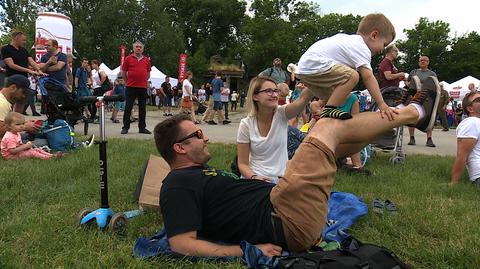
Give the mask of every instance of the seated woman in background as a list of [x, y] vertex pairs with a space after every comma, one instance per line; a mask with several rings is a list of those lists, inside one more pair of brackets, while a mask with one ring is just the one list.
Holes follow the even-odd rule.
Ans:
[[247, 106], [248, 116], [242, 119], [239, 126], [237, 137], [238, 163], [238, 167], [243, 178], [262, 180], [276, 183], [279, 177], [283, 176], [288, 159], [287, 150], [287, 140], [288, 120], [299, 114], [313, 97], [313, 94], [308, 90], [304, 90], [298, 100], [287, 105], [281, 106], [278, 105], [279, 93], [279, 89], [273, 80], [267, 77], [263, 77], [259, 76], [252, 79], [249, 86], [247, 97]]

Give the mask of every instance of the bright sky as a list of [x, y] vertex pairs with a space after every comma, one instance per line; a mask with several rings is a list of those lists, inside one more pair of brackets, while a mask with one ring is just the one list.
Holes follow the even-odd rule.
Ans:
[[379, 12], [384, 14], [391, 20], [395, 27], [397, 34], [397, 39], [405, 39], [403, 29], [413, 29], [421, 17], [426, 17], [431, 22], [439, 20], [450, 24], [450, 36], [460, 36], [468, 32], [475, 31], [480, 34], [480, 19], [479, 21], [480, 10], [475, 1], [457, 0], [411, 0], [395, 1], [385, 0], [381, 1], [377, 0], [344, 0], [340, 1], [324, 0], [311, 0], [320, 5], [322, 14], [334, 13], [360, 15], [363, 16], [370, 13]]

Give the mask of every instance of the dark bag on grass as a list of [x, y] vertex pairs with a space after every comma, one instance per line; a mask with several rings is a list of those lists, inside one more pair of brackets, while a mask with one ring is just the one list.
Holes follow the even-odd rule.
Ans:
[[383, 247], [370, 244], [364, 244], [352, 237], [348, 237], [342, 242], [342, 246], [340, 250], [326, 251], [318, 251], [307, 253], [294, 254], [285, 257], [281, 257], [279, 261], [279, 268], [300, 269], [409, 269], [410, 267], [405, 264], [390, 250]]

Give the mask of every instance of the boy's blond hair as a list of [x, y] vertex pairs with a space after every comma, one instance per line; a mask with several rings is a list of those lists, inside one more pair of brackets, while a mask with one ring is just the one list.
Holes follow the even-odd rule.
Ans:
[[5, 116], [4, 120], [4, 124], [8, 126], [10, 126], [15, 120], [24, 119], [24, 116], [22, 114], [15, 112], [10, 112]]
[[368, 35], [374, 31], [378, 31], [379, 35], [383, 37], [389, 38], [391, 37], [393, 42], [394, 38], [395, 40], [396, 33], [393, 25], [387, 17], [381, 13], [373, 13], [365, 16], [361, 21], [359, 25], [357, 30], [357, 34], [364, 35]]

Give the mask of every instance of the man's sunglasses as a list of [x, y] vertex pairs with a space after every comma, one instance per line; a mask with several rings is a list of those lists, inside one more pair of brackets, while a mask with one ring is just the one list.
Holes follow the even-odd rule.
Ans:
[[191, 138], [196, 137], [199, 139], [204, 139], [203, 131], [200, 129], [199, 129], [194, 132], [181, 139], [178, 140], [174, 143], [180, 143], [185, 141]]

